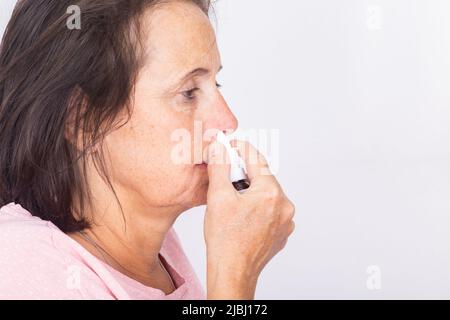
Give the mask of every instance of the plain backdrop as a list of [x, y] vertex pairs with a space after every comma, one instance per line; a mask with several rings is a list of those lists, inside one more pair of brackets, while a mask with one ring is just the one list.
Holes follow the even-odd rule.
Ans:
[[[285, 250], [275, 257], [261, 274], [256, 297], [262, 299], [339, 298], [375, 299], [408, 298], [450, 298], [450, 17], [450, 0], [221, 0], [215, 6], [215, 25], [224, 68], [218, 79], [223, 85], [223, 93], [239, 120], [241, 128], [279, 129], [279, 168], [276, 175], [287, 194], [296, 205], [296, 231], [291, 237]], [[205, 207], [198, 207], [187, 212], [178, 219], [176, 228], [186, 251], [201, 280], [205, 283], [205, 252], [203, 236], [203, 219]], [[6, 24], [15, 0], [0, 0], [0, 34]]]

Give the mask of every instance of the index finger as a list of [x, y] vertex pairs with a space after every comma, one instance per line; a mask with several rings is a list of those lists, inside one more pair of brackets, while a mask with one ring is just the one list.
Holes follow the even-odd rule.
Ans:
[[250, 143], [246, 141], [232, 140], [231, 143], [232, 146], [237, 148], [239, 154], [243, 159], [245, 163], [248, 175], [250, 181], [254, 180], [257, 176], [273, 176], [272, 172], [271, 172], [267, 161], [265, 157]]

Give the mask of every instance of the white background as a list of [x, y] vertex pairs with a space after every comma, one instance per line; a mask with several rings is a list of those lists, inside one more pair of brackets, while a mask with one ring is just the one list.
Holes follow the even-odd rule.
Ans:
[[[285, 250], [274, 258], [261, 275], [256, 297], [263, 299], [336, 298], [378, 299], [383, 298], [450, 298], [450, 1], [446, 0], [221, 0], [216, 6], [218, 40], [224, 67], [218, 80], [224, 85], [223, 92], [243, 128], [280, 129], [280, 164], [277, 176], [286, 193], [297, 206], [296, 229]], [[203, 235], [203, 206], [189, 211], [179, 218], [176, 227], [185, 249], [201, 280], [205, 280], [205, 257]], [[367, 285], [367, 267], [375, 265], [380, 271], [381, 288], [372, 291]], [[14, 0], [1, 0], [0, 34], [9, 17]]]

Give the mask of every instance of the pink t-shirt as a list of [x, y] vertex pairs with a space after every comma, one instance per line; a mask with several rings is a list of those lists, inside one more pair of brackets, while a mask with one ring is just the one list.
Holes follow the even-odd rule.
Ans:
[[63, 232], [52, 223], [33, 216], [19, 204], [12, 202], [0, 208], [0, 299], [195, 299], [207, 299], [203, 288], [185, 254], [174, 229], [170, 229], [163, 243], [160, 253], [162, 261], [175, 283], [177, 289], [167, 296], [161, 289], [148, 287], [126, 276], [95, 257], [77, 242]]

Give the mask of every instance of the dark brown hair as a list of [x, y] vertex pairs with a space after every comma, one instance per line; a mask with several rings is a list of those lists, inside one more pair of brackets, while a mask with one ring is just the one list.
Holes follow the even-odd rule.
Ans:
[[[4, 34], [0, 49], [0, 206], [13, 202], [20, 204], [34, 215], [52, 222], [65, 232], [78, 231], [89, 226], [89, 220], [83, 212], [91, 197], [87, 184], [86, 169], [86, 156], [91, 155], [97, 169], [114, 192], [107, 174], [102, 152], [91, 147], [98, 147], [107, 133], [121, 125], [119, 116], [123, 110], [129, 116], [134, 83], [138, 72], [145, 58], [139, 21], [144, 11], [152, 6], [163, 2], [155, 0], [19, 0]], [[66, 12], [71, 5], [77, 5], [81, 11], [81, 29], [68, 29], [67, 21], [71, 14]], [[210, 0], [190, 0], [208, 14]]]

